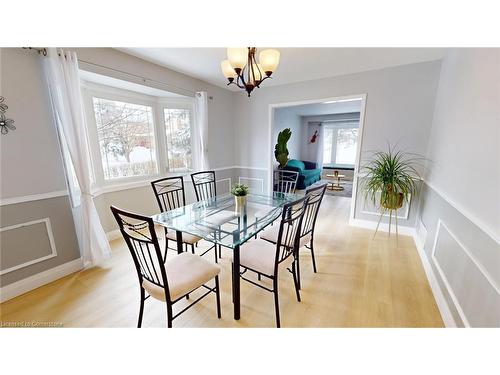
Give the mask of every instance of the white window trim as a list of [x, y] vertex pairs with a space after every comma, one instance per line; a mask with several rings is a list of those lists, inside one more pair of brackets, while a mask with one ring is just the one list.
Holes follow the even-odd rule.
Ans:
[[164, 109], [184, 109], [189, 110], [190, 121], [191, 147], [191, 155], [193, 155], [195, 125], [194, 122], [195, 121], [194, 114], [194, 104], [193, 100], [189, 101], [176, 99], [177, 98], [161, 98], [158, 102], [158, 107], [160, 112], [162, 122], [161, 131], [162, 138], [165, 144], [161, 151], [165, 154], [162, 157], [165, 162], [166, 166], [164, 172], [167, 175], [187, 175], [193, 171], [193, 169], [187, 171], [177, 172], [171, 172], [168, 164], [169, 162], [167, 155], [166, 135], [165, 128], [165, 122]]
[[[331, 152], [330, 158], [331, 162], [329, 163], [323, 163], [328, 164], [347, 166], [355, 166], [355, 161], [351, 164], [341, 164], [337, 163], [336, 158], [338, 132], [340, 129], [359, 128], [359, 121], [339, 121], [337, 122], [327, 122], [323, 123], [326, 131], [326, 128], [337, 130], [333, 132]], [[358, 136], [359, 139], [359, 133]]]
[[[191, 171], [170, 173], [168, 167], [165, 126], [164, 108], [177, 109], [190, 109], [191, 143], [195, 129], [194, 118], [194, 98], [161, 98], [117, 88], [86, 82], [82, 82], [82, 95], [84, 103], [84, 109], [87, 122], [91, 152], [91, 162], [94, 178], [92, 193], [97, 195], [102, 193], [120, 190], [126, 188], [144, 186], [152, 180], [171, 175], [188, 175]], [[148, 106], [152, 108], [153, 120], [153, 129], [155, 140], [157, 172], [149, 175], [125, 177], [106, 180], [104, 175], [97, 131], [93, 102], [93, 97], [119, 101], [128, 103]]]

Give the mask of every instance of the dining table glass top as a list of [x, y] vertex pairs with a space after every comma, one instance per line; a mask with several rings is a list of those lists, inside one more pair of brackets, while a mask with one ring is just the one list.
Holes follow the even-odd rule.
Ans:
[[229, 194], [219, 196], [198, 202], [152, 216], [154, 222], [169, 229], [187, 233], [200, 237], [206, 240], [229, 248], [233, 248], [245, 242], [279, 217], [285, 204], [299, 199], [300, 195], [275, 192], [271, 195], [248, 194], [246, 199], [246, 203], [242, 205], [237, 205], [234, 196]]

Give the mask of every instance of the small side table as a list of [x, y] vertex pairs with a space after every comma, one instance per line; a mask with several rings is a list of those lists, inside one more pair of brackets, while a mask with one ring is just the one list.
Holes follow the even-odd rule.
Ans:
[[336, 184], [334, 180], [330, 182], [327, 182], [327, 188], [333, 191], [343, 191], [344, 187], [340, 185], [342, 179], [346, 177], [347, 176], [338, 173], [336, 170], [334, 174], [326, 174], [326, 177], [332, 179], [336, 179]]

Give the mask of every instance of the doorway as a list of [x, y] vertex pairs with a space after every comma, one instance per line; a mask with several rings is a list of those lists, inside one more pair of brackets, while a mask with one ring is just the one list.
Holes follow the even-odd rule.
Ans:
[[[304, 163], [306, 169], [297, 186], [300, 192], [313, 184], [328, 183], [327, 195], [343, 197], [351, 200], [351, 207], [350, 218], [354, 217], [355, 206], [357, 189], [366, 100], [366, 94], [294, 102], [271, 104], [269, 115], [269, 181], [272, 181], [272, 174], [278, 163], [274, 160], [274, 147], [279, 132], [288, 127], [292, 134], [287, 146], [289, 153], [289, 162], [294, 165], [298, 162], [299, 167]], [[269, 183], [269, 190], [273, 189]]]

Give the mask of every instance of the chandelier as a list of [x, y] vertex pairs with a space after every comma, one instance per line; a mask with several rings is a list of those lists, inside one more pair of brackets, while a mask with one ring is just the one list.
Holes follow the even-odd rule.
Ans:
[[221, 62], [221, 66], [223, 74], [229, 81], [227, 85], [234, 84], [248, 92], [248, 98], [255, 87], [259, 87], [262, 82], [271, 76], [279, 64], [280, 52], [273, 49], [267, 49], [260, 52], [259, 57], [259, 63], [256, 59], [256, 47], [248, 47], [246, 48], [227, 48], [227, 55], [228, 59]]

